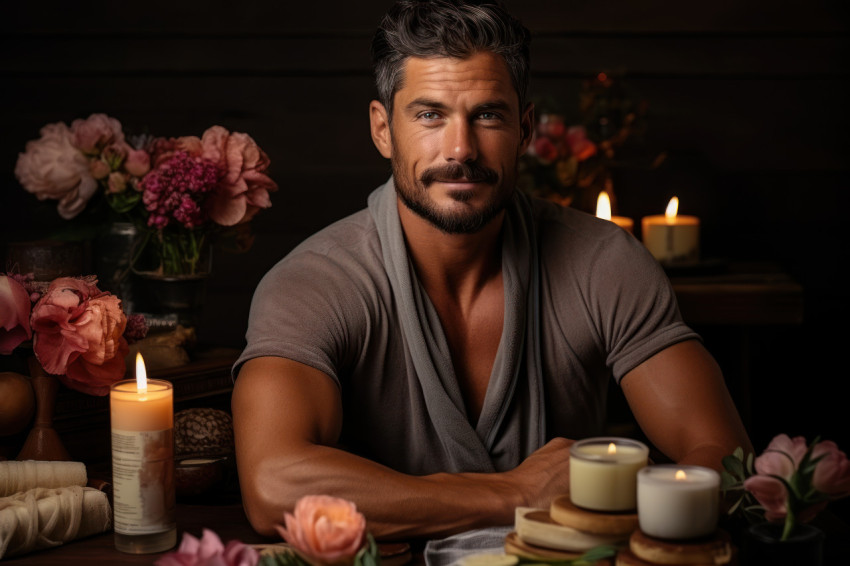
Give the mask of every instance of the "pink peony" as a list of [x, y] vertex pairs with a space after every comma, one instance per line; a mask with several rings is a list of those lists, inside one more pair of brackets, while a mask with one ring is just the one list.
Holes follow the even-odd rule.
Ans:
[[813, 476], [813, 486], [820, 492], [832, 498], [840, 498], [850, 495], [850, 464], [844, 452], [840, 451], [835, 443], [831, 441], [822, 441], [815, 446], [812, 453], [812, 459], [822, 457], [818, 463]]
[[203, 157], [217, 163], [224, 172], [224, 177], [206, 203], [209, 216], [215, 222], [221, 225], [230, 226], [249, 221], [262, 208], [271, 207], [269, 193], [278, 190], [277, 184], [264, 173], [270, 163], [268, 157], [248, 134], [236, 132], [232, 133], [220, 126], [213, 126], [204, 132], [201, 141], [203, 148]]
[[32, 328], [35, 335], [33, 347], [35, 355], [46, 372], [57, 375], [63, 383], [69, 387], [88, 394], [102, 396], [108, 394], [110, 385], [124, 376], [126, 370], [124, 358], [129, 349], [123, 334], [127, 322], [119, 299], [111, 294], [100, 291], [95, 284], [83, 279], [65, 277], [54, 280], [33, 309], [31, 318]]
[[744, 480], [744, 488], [751, 493], [756, 499], [765, 508], [765, 518], [769, 521], [775, 522], [784, 520], [787, 513], [787, 491], [782, 482], [775, 478], [763, 475], [754, 475]]
[[364, 543], [366, 534], [366, 520], [352, 502], [328, 496], [305, 496], [296, 503], [294, 514], [285, 513], [286, 528], [279, 525], [275, 527], [284, 539], [314, 565], [319, 564], [328, 566], [350, 564]]
[[31, 304], [29, 294], [21, 283], [6, 275], [0, 275], [0, 354], [6, 355], [11, 353], [19, 344], [33, 336], [29, 321], [31, 309]]
[[124, 142], [124, 136], [120, 122], [116, 119], [101, 113], [90, 115], [88, 119], [78, 119], [73, 121], [70, 129], [73, 145], [83, 152], [90, 155], [97, 155], [107, 146], [113, 144], [120, 144]]
[[57, 208], [59, 215], [66, 219], [71, 219], [82, 211], [88, 201], [97, 190], [97, 183], [90, 173], [88, 159], [72, 145], [71, 132], [64, 123], [47, 124], [40, 130], [41, 139], [28, 141], [24, 153], [19, 154], [15, 169], [15, 175], [26, 190], [36, 195], [39, 200], [52, 199], [59, 200]]
[[787, 480], [791, 478], [802, 460], [808, 448], [804, 437], [798, 436], [792, 439], [783, 433], [775, 437], [768, 446], [763, 454], [755, 459], [755, 468], [758, 474], [779, 476]]
[[154, 564], [158, 566], [255, 566], [259, 560], [259, 555], [255, 549], [237, 540], [228, 541], [226, 547], [215, 532], [204, 528], [201, 540], [185, 532], [178, 550], [167, 554], [158, 559]]

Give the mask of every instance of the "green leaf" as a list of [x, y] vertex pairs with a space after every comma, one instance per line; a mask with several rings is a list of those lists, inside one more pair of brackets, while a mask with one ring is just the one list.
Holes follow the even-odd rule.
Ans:
[[603, 546], [598, 546], [588, 551], [570, 563], [578, 565], [586, 563], [591, 564], [602, 559], [617, 555], [618, 547], [611, 545], [601, 545]]

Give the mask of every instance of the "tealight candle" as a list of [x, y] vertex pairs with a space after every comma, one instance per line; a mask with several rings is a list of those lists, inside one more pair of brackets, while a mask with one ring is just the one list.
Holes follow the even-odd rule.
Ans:
[[176, 542], [173, 430], [173, 389], [171, 383], [161, 380], [148, 380], [141, 355], [136, 356], [136, 379], [120, 381], [112, 386], [110, 392], [110, 406], [112, 449], [114, 532], [115, 547], [120, 551], [139, 554], [159, 552], [172, 548]]
[[647, 216], [642, 219], [642, 239], [645, 246], [660, 263], [669, 265], [695, 263], [699, 261], [699, 243], [700, 223], [698, 217], [678, 215], [678, 198], [674, 196], [670, 201], [664, 215], [657, 215]]
[[613, 222], [625, 230], [633, 235], [634, 233], [634, 223], [632, 219], [620, 216], [613, 216], [611, 207], [610, 198], [606, 191], [600, 191], [597, 202], [596, 216]]
[[638, 517], [641, 530], [646, 534], [657, 538], [678, 540], [698, 538], [712, 534], [716, 529], [718, 521], [720, 475], [714, 470], [706, 467], [670, 465], [651, 465], [638, 472]]
[[572, 444], [570, 451], [570, 499], [575, 506], [596, 511], [633, 511], [636, 507], [636, 473], [648, 463], [648, 447], [639, 441], [624, 438], [600, 437], [582, 440]]

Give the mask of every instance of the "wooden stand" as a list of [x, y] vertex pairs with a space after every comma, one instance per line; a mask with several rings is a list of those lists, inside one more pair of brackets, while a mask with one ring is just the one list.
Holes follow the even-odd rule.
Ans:
[[695, 564], [731, 565], [736, 563], [734, 548], [731, 543], [729, 535], [724, 531], [718, 530], [713, 536], [685, 541], [666, 541], [649, 536], [637, 529], [630, 538], [628, 548], [621, 551], [617, 557], [617, 566], [649, 566]]
[[560, 524], [593, 534], [612, 536], [628, 536], [637, 529], [639, 525], [637, 513], [620, 513], [598, 512], [582, 509], [573, 504], [568, 495], [562, 495], [553, 501], [550, 508], [550, 515], [552, 520]]

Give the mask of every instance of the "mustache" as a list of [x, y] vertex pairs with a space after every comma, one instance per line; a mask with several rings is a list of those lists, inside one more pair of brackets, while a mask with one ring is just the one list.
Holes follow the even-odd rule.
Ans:
[[474, 162], [460, 163], [456, 162], [440, 166], [426, 169], [420, 176], [420, 180], [426, 187], [436, 181], [451, 181], [463, 179], [472, 182], [481, 182], [490, 184], [494, 184], [499, 181], [499, 176], [497, 172], [478, 163]]

